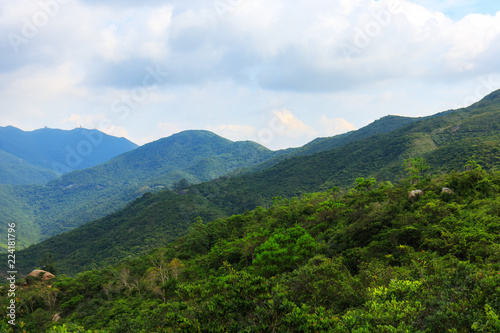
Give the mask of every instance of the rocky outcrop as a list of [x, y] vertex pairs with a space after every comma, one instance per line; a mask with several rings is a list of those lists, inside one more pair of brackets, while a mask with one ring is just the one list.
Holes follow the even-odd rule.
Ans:
[[418, 197], [424, 194], [423, 193], [423, 192], [424, 191], [416, 189], [418, 190], [414, 190], [410, 191], [408, 198], [411, 199], [417, 198]]
[[43, 270], [34, 270], [27, 276], [40, 277], [42, 281], [46, 281], [51, 279], [55, 277], [55, 275]]
[[441, 194], [453, 194], [453, 191], [450, 189], [446, 187], [445, 187], [441, 190]]

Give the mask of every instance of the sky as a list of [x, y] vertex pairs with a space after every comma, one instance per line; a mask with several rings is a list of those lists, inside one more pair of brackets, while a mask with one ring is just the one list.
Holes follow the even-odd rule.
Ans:
[[470, 105], [500, 87], [500, 4], [496, 1], [456, 0], [191, 0], [107, 0], [0, 0], [0, 126], [13, 126], [29, 131], [44, 127], [67, 129], [81, 127], [98, 129], [109, 134], [126, 138], [140, 145], [189, 129], [209, 130], [234, 141], [251, 140], [273, 149], [301, 146], [317, 137], [332, 136], [360, 128], [386, 115], [423, 116]]

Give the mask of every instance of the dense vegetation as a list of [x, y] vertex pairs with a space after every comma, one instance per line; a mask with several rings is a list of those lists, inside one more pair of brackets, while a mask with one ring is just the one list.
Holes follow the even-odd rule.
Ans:
[[[23, 236], [22, 249], [26, 245], [35, 244], [47, 238], [73, 229], [87, 222], [98, 219], [123, 207], [129, 202], [149, 191], [155, 192], [182, 179], [195, 183], [206, 181], [244, 169], [255, 170], [253, 166], [259, 165], [258, 169], [264, 169], [283, 160], [285, 156], [306, 155], [344, 145], [355, 140], [379, 133], [384, 133], [416, 120], [412, 118], [389, 116], [375, 122], [359, 130], [329, 138], [318, 139], [301, 148], [274, 152], [252, 142], [232, 142], [207, 131], [186, 131], [144, 146], [93, 168], [72, 172], [44, 186], [23, 186], [14, 188], [0, 185], [0, 196], [10, 199], [0, 202], [6, 214], [0, 217], [0, 221], [5, 223], [16, 221], [23, 224], [28, 231]], [[242, 207], [238, 207], [236, 211], [254, 208], [263, 201], [252, 199]], [[12, 128], [4, 128], [16, 132], [25, 132]], [[52, 130], [44, 129], [42, 133], [51, 133]], [[40, 259], [33, 257], [32, 262]], [[212, 191], [214, 186], [207, 186]], [[12, 178], [12, 174], [4, 174], [8, 176]], [[213, 197], [213, 192], [207, 196]]]
[[[126, 257], [138, 255], [137, 249], [144, 252], [164, 244], [164, 237], [155, 230], [168, 230], [171, 226], [179, 226], [177, 214], [166, 214], [162, 211], [184, 211], [184, 216], [228, 216], [242, 213], [260, 206], [267, 207], [275, 196], [288, 198], [337, 186], [344, 188], [351, 186], [358, 177], [374, 178], [384, 181], [397, 181], [404, 176], [403, 161], [414, 156], [423, 156], [434, 174], [459, 170], [471, 155], [475, 155], [478, 162], [487, 170], [500, 168], [500, 111], [498, 99], [493, 94], [469, 108], [452, 111], [410, 123], [390, 133], [376, 135], [355, 141], [334, 149], [306, 156], [290, 158], [262, 171], [231, 177], [223, 177], [213, 181], [192, 186], [178, 193], [189, 195], [178, 200], [175, 195], [162, 195], [150, 197], [147, 201], [168, 209], [160, 210], [151, 205], [140, 212], [127, 208], [116, 216], [124, 227], [113, 231], [116, 242], [127, 243], [128, 247], [121, 247], [119, 252], [113, 250], [114, 243], [107, 241], [106, 225], [110, 219], [101, 220], [88, 224], [81, 235], [91, 234], [93, 238], [80, 236], [79, 230], [36, 245], [30, 249], [19, 254], [25, 264], [25, 271], [30, 269], [47, 253], [52, 253], [59, 262], [61, 271], [65, 273], [73, 273], [80, 267], [93, 267], [114, 262]], [[174, 232], [169, 233], [169, 239], [184, 235], [192, 218], [178, 227], [173, 228]], [[113, 253], [119, 256], [107, 257], [93, 254], [95, 242], [103, 244], [99, 251], [106, 253]], [[152, 216], [148, 229], [141, 228], [140, 213]], [[63, 246], [68, 243], [74, 244], [75, 251], [69, 251]], [[142, 237], [138, 237], [128, 229], [142, 230]], [[63, 204], [48, 203], [47, 205], [65, 210]], [[148, 242], [144, 244], [141, 238], [147, 238]], [[71, 217], [65, 223], [69, 226]], [[103, 198], [104, 203], [111, 202]], [[66, 202], [71, 197], [67, 194]]]
[[[405, 179], [395, 185], [389, 182], [377, 182], [372, 178], [357, 178], [352, 189], [345, 191], [335, 188], [290, 199], [276, 198], [270, 207], [257, 209], [206, 224], [198, 217], [187, 235], [140, 258], [132, 258], [117, 265], [78, 274], [73, 278], [61, 275], [44, 283], [34, 276], [26, 280], [27, 285], [18, 290], [19, 323], [26, 332], [85, 332], [82, 327], [103, 332], [328, 332], [498, 332], [500, 328], [500, 173], [484, 171], [473, 158], [468, 161], [463, 172], [453, 172], [432, 177], [424, 176], [428, 166], [422, 158], [405, 160]], [[423, 192], [409, 197], [410, 191], [418, 188]], [[147, 198], [133, 205], [146, 205]], [[51, 320], [55, 316], [60, 318], [56, 323]]]
[[[400, 126], [396, 118], [394, 131], [356, 139], [329, 150], [289, 158], [258, 172], [228, 176], [190, 187], [188, 182], [200, 172], [210, 178], [238, 169], [248, 160], [255, 164], [271, 159], [275, 154], [253, 143], [233, 143], [208, 132], [189, 132], [129, 153], [94, 169], [69, 174], [45, 186], [1, 186], [0, 203], [6, 210], [1, 219], [39, 219], [48, 216], [47, 223], [25, 224], [24, 233], [40, 236], [82, 224], [79, 218], [101, 216], [136, 197], [125, 209], [17, 253], [20, 273], [38, 266], [58, 270], [56, 278], [45, 282], [36, 277], [27, 277], [17, 295], [21, 311], [18, 315], [19, 330], [31, 332], [69, 332], [101, 329], [108, 332], [298, 331], [373, 332], [492, 332], [500, 330], [500, 295], [500, 175], [497, 171], [500, 165], [500, 91], [465, 109], [455, 110]], [[156, 192], [169, 178], [174, 189]], [[169, 162], [180, 167], [169, 172]], [[313, 144], [333, 144], [322, 139]], [[185, 157], [186, 150], [199, 159]], [[1, 288], [4, 303], [7, 289]], [[421, 189], [409, 197], [410, 190]]]
[[44, 184], [58, 177], [60, 175], [53, 170], [33, 165], [18, 157], [1, 150], [0, 151], [0, 184], [15, 185], [38, 184]]
[[58, 263], [58, 267], [60, 272], [72, 275], [90, 269], [119, 262], [121, 259], [146, 253], [162, 244], [166, 244], [186, 234], [189, 227], [196, 217], [200, 217], [206, 221], [212, 221], [220, 217], [227, 216], [225, 212], [205, 199], [188, 194], [180, 194], [167, 190], [154, 195], [148, 192], [125, 208], [104, 218], [91, 222], [69, 232], [55, 236], [39, 244], [30, 247], [17, 253], [18, 271], [28, 273], [43, 260], [44, 255], [50, 253]]
[[[128, 203], [148, 192], [154, 192], [172, 185], [182, 179], [192, 183], [210, 180], [242, 168], [248, 168], [278, 154], [253, 142], [233, 142], [206, 131], [186, 131], [151, 143], [119, 156], [105, 163], [88, 169], [71, 172], [44, 185], [30, 185], [14, 187], [0, 184], [0, 195], [10, 199], [0, 203], [8, 214], [0, 215], [0, 222], [5, 224], [13, 220], [31, 232], [25, 234], [21, 246], [34, 244], [50, 237], [73, 229], [83, 224], [105, 216], [122, 208]], [[5, 230], [1, 229], [0, 237], [5, 237]]]

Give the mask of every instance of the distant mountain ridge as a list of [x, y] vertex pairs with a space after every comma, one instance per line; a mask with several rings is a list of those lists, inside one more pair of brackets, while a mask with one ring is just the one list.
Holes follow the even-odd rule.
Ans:
[[47, 238], [70, 230], [83, 224], [117, 211], [131, 201], [149, 191], [153, 192], [172, 185], [183, 178], [192, 184], [214, 179], [243, 168], [249, 168], [270, 158], [277, 153], [252, 142], [234, 142], [207, 131], [192, 130], [175, 134], [171, 136], [145, 145], [116, 157], [104, 163], [91, 168], [70, 172], [42, 186], [18, 186], [14, 187], [0, 186], [0, 197], [10, 198], [0, 202], [0, 210], [4, 212], [0, 217], [0, 222], [21, 222], [26, 225], [24, 231], [31, 230], [22, 235], [25, 244], [33, 244]]
[[[429, 164], [433, 174], [455, 170], [462, 170], [466, 162], [474, 155], [477, 162], [486, 170], [500, 169], [500, 94], [496, 93], [467, 108], [447, 111], [438, 116], [426, 118], [411, 122], [388, 133], [376, 134], [333, 149], [309, 155], [292, 157], [262, 171], [217, 180], [192, 186], [181, 194], [165, 191], [139, 199], [122, 210], [100, 220], [93, 221], [80, 228], [50, 239], [20, 252], [22, 262], [33, 264], [43, 253], [51, 252], [60, 265], [72, 273], [98, 265], [113, 263], [141, 251], [164, 245], [168, 240], [184, 234], [196, 215], [210, 220], [222, 215], [240, 214], [255, 207], [269, 205], [275, 197], [290, 197], [321, 190], [328, 190], [335, 186], [351, 187], [359, 177], [374, 177], [380, 181], [396, 181], [404, 176], [403, 163], [406, 158], [423, 157]], [[68, 252], [63, 249], [68, 242], [74, 251]], [[292, 222], [297, 216], [287, 216]], [[126, 247], [118, 246], [126, 242]]]
[[[121, 208], [127, 203], [148, 191], [156, 191], [184, 178], [191, 183], [201, 183], [242, 170], [243, 174], [267, 165], [271, 161], [272, 166], [284, 158], [290, 158], [295, 150], [291, 149], [272, 151], [254, 142], [247, 141], [233, 142], [208, 131], [200, 130], [188, 130], [153, 142], [121, 155], [95, 167], [68, 173], [39, 188], [28, 187], [14, 189], [14, 197], [32, 208], [28, 211], [18, 212], [9, 205], [2, 209], [8, 212], [5, 216], [24, 216], [37, 232], [32, 233], [32, 244], [46, 238], [72, 229], [90, 221], [100, 218]], [[315, 145], [314, 149], [321, 151], [329, 149], [330, 141], [338, 140], [341, 135], [329, 139]], [[360, 129], [361, 132], [376, 132], [382, 129], [386, 130], [385, 126], [378, 126], [373, 130]], [[409, 120], [402, 116], [399, 126]], [[341, 141], [336, 144], [341, 145], [348, 141]], [[386, 120], [382, 120], [377, 124], [384, 124]], [[398, 127], [393, 124], [387, 127]]]
[[276, 155], [276, 153], [256, 143], [248, 141], [234, 142], [204, 130], [187, 130], [147, 144], [135, 150], [128, 152], [95, 167], [71, 173], [53, 181], [51, 185], [67, 186], [74, 184], [117, 184], [168, 185], [182, 178], [186, 178], [191, 184], [206, 181], [216, 178], [239, 168], [248, 167], [262, 162]]
[[[0, 127], [0, 150], [20, 159], [38, 170], [26, 170], [24, 179], [14, 172], [9, 180], [10, 174], [13, 170], [6, 167], [12, 163], [7, 160], [13, 160], [4, 154], [0, 156], [0, 166], [4, 170], [3, 179], [3, 184], [42, 184], [54, 179], [59, 175], [73, 171], [92, 167], [138, 147], [137, 145], [124, 138], [113, 137], [97, 130], [79, 128], [71, 130], [65, 130], [45, 128], [32, 131], [23, 131], [12, 126]], [[37, 172], [43, 174], [43, 178]]]
[[[293, 148], [287, 149], [285, 153], [278, 155], [278, 156], [255, 167], [252, 171], [259, 171], [264, 170], [282, 161], [293, 157], [304, 156], [313, 154], [337, 148], [358, 140], [366, 138], [377, 134], [388, 133], [394, 130], [410, 123], [424, 119], [424, 117], [408, 117], [392, 115], [388, 115], [377, 120], [357, 130], [350, 131], [346, 133], [341, 134], [330, 137], [323, 137], [317, 138], [303, 146], [298, 148]], [[431, 117], [437, 116], [440, 114], [432, 116]]]
[[[480, 101], [467, 108], [446, 111], [411, 122], [388, 133], [381, 133], [357, 140], [333, 149], [305, 156], [295, 156], [264, 170], [228, 180], [226, 184], [219, 184], [220, 191], [230, 196], [234, 190], [258, 193], [264, 199], [268, 200], [275, 196], [283, 196], [288, 197], [318, 190], [325, 190], [335, 186], [348, 186], [353, 184], [358, 177], [374, 177], [379, 180], [387, 180], [396, 181], [404, 176], [403, 163], [405, 159], [417, 156], [426, 159], [431, 166], [431, 170], [435, 173], [461, 169], [473, 154], [485, 169], [500, 168], [500, 94], [497, 90]], [[221, 202], [229, 198], [222, 195], [217, 199]], [[268, 184], [278, 184], [274, 188]]]
[[59, 174], [53, 170], [33, 165], [23, 159], [1, 150], [0, 151], [0, 184], [14, 185], [37, 184], [43, 184], [59, 176]]

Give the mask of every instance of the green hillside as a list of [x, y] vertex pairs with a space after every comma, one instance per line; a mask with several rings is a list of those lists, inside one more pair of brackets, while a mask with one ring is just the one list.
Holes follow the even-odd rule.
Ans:
[[[186, 131], [146, 145], [119, 156], [105, 163], [92, 168], [71, 172], [44, 185], [17, 186], [12, 188], [0, 184], [0, 193], [7, 193], [12, 198], [1, 203], [9, 213], [0, 216], [0, 222], [5, 224], [15, 218], [16, 223], [23, 224], [30, 233], [26, 233], [20, 246], [33, 244], [50, 237], [73, 229], [81, 225], [105, 216], [123, 208], [126, 204], [148, 192], [154, 192], [172, 185], [184, 177], [191, 183], [211, 180], [241, 168], [249, 168], [277, 154], [253, 142], [233, 142], [206, 131]], [[0, 237], [5, 235], [5, 229], [0, 231]]]
[[[61, 275], [45, 283], [30, 277], [25, 287], [18, 291], [19, 308], [24, 310], [18, 317], [28, 332], [86, 332], [80, 327], [101, 332], [406, 332], [497, 332], [500, 328], [500, 172], [486, 172], [472, 159], [464, 167], [467, 171], [422, 178], [411, 186], [411, 172], [398, 184], [358, 179], [354, 188], [344, 191], [336, 189], [289, 199], [275, 199], [271, 206], [216, 220], [205, 225], [198, 220], [185, 236], [139, 258], [130, 258], [117, 265], [82, 273], [73, 278]], [[154, 204], [153, 196], [131, 204], [131, 209]], [[411, 198], [407, 194], [414, 188], [422, 189], [422, 195]], [[1, 292], [3, 305], [8, 301], [5, 288]], [[60, 318], [56, 324], [51, 320], [56, 313]], [[149, 227], [148, 218], [144, 218], [145, 228]], [[442, 192], [445, 187], [453, 192]]]
[[[500, 110], [498, 100], [486, 100], [469, 108], [446, 113], [446, 114], [413, 122], [390, 133], [377, 135], [351, 143], [339, 148], [311, 155], [288, 159], [264, 171], [232, 177], [223, 177], [214, 181], [192, 186], [183, 192], [193, 203], [197, 203], [197, 214], [211, 216], [209, 212], [215, 211], [217, 216], [239, 214], [259, 206], [268, 206], [276, 196], [288, 198], [306, 193], [338, 187], [344, 188], [352, 186], [359, 177], [369, 178], [373, 177], [381, 181], [397, 181], [405, 175], [403, 166], [405, 159], [416, 157], [424, 158], [430, 166], [430, 172], [436, 174], [458, 170], [474, 155], [476, 159], [486, 170], [499, 169], [500, 163], [498, 151], [500, 143], [499, 130]], [[44, 253], [53, 253], [55, 258], [60, 261], [62, 272], [74, 272], [78, 266], [91, 265], [99, 265], [137, 254], [136, 248], [146, 251], [163, 243], [163, 239], [153, 230], [160, 229], [168, 229], [170, 225], [177, 223], [177, 216], [158, 212], [156, 219], [152, 220], [154, 225], [142, 230], [143, 237], [150, 240], [145, 246], [140, 239], [130, 240], [130, 234], [123, 230], [113, 236], [119, 242], [130, 242], [118, 257], [102, 259], [99, 255], [89, 257], [87, 253], [92, 253], [93, 246], [86, 238], [78, 240], [78, 229], [70, 234], [61, 235], [57, 240], [57, 244], [46, 241], [20, 253], [23, 262], [27, 264], [26, 269], [40, 260]], [[141, 220], [133, 217], [141, 214], [129, 213], [126, 208], [121, 214], [128, 217], [120, 221], [129, 228], [141, 228]], [[153, 200], [158, 200], [160, 207], [173, 206], [169, 209], [176, 209], [177, 202], [169, 197], [160, 195]], [[97, 238], [93, 240], [106, 245], [106, 233], [94, 233]], [[68, 243], [74, 244], [78, 249], [77, 253], [66, 252], [63, 245]], [[186, 231], [189, 225], [185, 224], [183, 229], [177, 229], [180, 236]], [[102, 221], [89, 224], [89, 228], [102, 224]]]
[[288, 149], [284, 154], [280, 155], [253, 168], [254, 171], [262, 171], [278, 163], [279, 162], [292, 157], [304, 156], [313, 154], [338, 148], [353, 142], [373, 136], [378, 134], [389, 133], [399, 128], [414, 122], [426, 119], [440, 117], [452, 111], [446, 111], [427, 117], [406, 117], [390, 115], [383, 117], [364, 127], [357, 130], [338, 135], [332, 137], [318, 138], [303, 146], [304, 147]]
[[[0, 188], [0, 206], [1, 218], [5, 226], [11, 223], [18, 223], [18, 221], [29, 221], [33, 218], [31, 208], [19, 199], [15, 194], [16, 186], [6, 185], [2, 185]], [[40, 229], [34, 225], [27, 223], [21, 223], [22, 228], [17, 230], [17, 241], [16, 245], [19, 250], [32, 244], [33, 240], [40, 241]], [[4, 241], [0, 242], [0, 252], [6, 252], [7, 246], [7, 232], [8, 228], [4, 228], [0, 233]]]
[[76, 184], [94, 184], [105, 185], [128, 184], [155, 185], [157, 181], [160, 185], [171, 184], [184, 176], [192, 183], [210, 180], [242, 167], [248, 167], [271, 158], [275, 153], [262, 146], [252, 142], [233, 142], [208, 131], [192, 130], [175, 134], [171, 136], [145, 145], [137, 149], [119, 156], [107, 162], [92, 168], [75, 172], [65, 175], [49, 184], [64, 186]]
[[[194, 183], [220, 177], [240, 168], [247, 168], [285, 152], [272, 152], [252, 142], [233, 142], [206, 131], [186, 131], [144, 146], [96, 167], [67, 174], [43, 187], [19, 188], [14, 196], [23, 198], [29, 207], [43, 207], [34, 213], [37, 230], [37, 240], [69, 231], [86, 222], [98, 219], [121, 208], [129, 201], [162, 184], [171, 184], [183, 177]], [[300, 184], [316, 174], [307, 169], [301, 170], [288, 169], [288, 164], [295, 160], [287, 160], [269, 171], [236, 177], [226, 177], [190, 188], [194, 199], [206, 203], [199, 210], [198, 215], [203, 215], [205, 206], [211, 211], [214, 206], [220, 216], [226, 216], [266, 204], [276, 195], [290, 196], [306, 191], [313, 191], [320, 187], [313, 183], [306, 187]], [[27, 270], [39, 261], [45, 252], [50, 252], [69, 265], [67, 272], [76, 272], [82, 263], [93, 265], [116, 261], [127, 255], [136, 254], [136, 245], [124, 249], [117, 257], [93, 256], [89, 261], [89, 255], [94, 249], [87, 237], [78, 237], [79, 230], [33, 247], [21, 256]], [[350, 133], [354, 137], [360, 137], [383, 130], [385, 124], [390, 128], [414, 121], [414, 118], [387, 117], [358, 131], [362, 134]], [[153, 230], [166, 228], [172, 223], [177, 223], [175, 215], [165, 215], [157, 214], [158, 218], [154, 220], [155, 227], [144, 231], [153, 241], [142, 247], [143, 252], [155, 247], [162, 241]], [[289, 184], [290, 188], [281, 187], [281, 182], [287, 179], [287, 172], [295, 173], [297, 182]], [[96, 241], [108, 245], [106, 233], [98, 232]], [[159, 197], [162, 206], [176, 205], [167, 197]], [[78, 251], [74, 253], [65, 249], [64, 244], [77, 244]], [[123, 232], [113, 236], [122, 241], [130, 235]], [[123, 219], [135, 229], [140, 221]], [[333, 137], [336, 146], [349, 142]], [[188, 224], [178, 231], [177, 236], [182, 235], [187, 229]], [[332, 145], [331, 140], [321, 140], [327, 148]], [[102, 222], [93, 222], [88, 227], [100, 224]], [[134, 215], [124, 211], [124, 215], [129, 217]], [[313, 146], [317, 148], [322, 144], [318, 143]], [[175, 165], [181, 168], [173, 171]], [[305, 159], [304, 164], [310, 163]]]
[[18, 270], [27, 272], [37, 265], [41, 257], [40, 249], [45, 252], [44, 247], [50, 248], [54, 258], [60, 262], [66, 273], [72, 274], [91, 269], [97, 266], [117, 263], [122, 258], [147, 252], [147, 249], [155, 248], [158, 243], [166, 244], [177, 239], [180, 235], [184, 235], [189, 226], [196, 217], [201, 217], [205, 220], [214, 220], [225, 215], [222, 211], [205, 200], [188, 195], [180, 195], [171, 191], [163, 191], [155, 195], [148, 193], [144, 194], [142, 198], [136, 200], [125, 208], [104, 218], [86, 224], [67, 233], [52, 237], [41, 244], [33, 246], [20, 252]]
[[[278, 151], [274, 152], [253, 142], [233, 142], [206, 131], [185, 131], [149, 144], [119, 156], [107, 162], [92, 168], [72, 172], [54, 180], [45, 186], [35, 186], [17, 187], [11, 195], [25, 207], [22, 212], [19, 205], [11, 205], [7, 208], [23, 218], [18, 220], [36, 231], [27, 235], [26, 243], [31, 244], [72, 229], [90, 221], [100, 218], [121, 208], [127, 203], [149, 191], [156, 191], [164, 187], [169, 186], [183, 178], [192, 183], [205, 182], [241, 170], [251, 170], [258, 165], [266, 165], [266, 161], [274, 160], [270, 165], [276, 164], [278, 156], [289, 156], [293, 150]], [[305, 148], [306, 151], [331, 149], [333, 139], [334, 145], [343, 145], [353, 138], [357, 138], [389, 129], [413, 121], [413, 118], [395, 117], [386, 117], [370, 125], [349, 134], [347, 139], [335, 137], [331, 140], [323, 139], [313, 144], [314, 149]], [[244, 206], [253, 208], [257, 202]], [[0, 221], [5, 222], [7, 217], [0, 217]]]
[[44, 184], [56, 178], [60, 175], [53, 170], [33, 165], [18, 157], [1, 150], [0, 151], [0, 184], [14, 185], [37, 184]]
[[97, 130], [91, 130], [80, 128], [69, 130], [65, 130], [45, 128], [32, 131], [23, 131], [17, 128], [10, 126], [5, 127], [0, 127], [0, 150], [4, 151], [21, 159], [34, 166], [38, 166], [47, 169], [53, 170], [61, 174], [76, 170], [88, 168], [105, 162], [114, 157], [137, 148], [137, 145], [124, 138], [119, 138], [108, 135]]
[[[290, 158], [262, 171], [241, 176], [217, 184], [218, 197], [217, 202], [221, 204], [228, 201], [235, 208], [234, 212], [267, 202], [275, 196], [288, 197], [322, 189], [326, 190], [335, 186], [343, 187], [352, 185], [357, 177], [373, 177], [377, 179], [395, 181], [403, 176], [402, 165], [405, 159], [417, 156], [426, 159], [434, 173], [447, 172], [460, 167], [474, 154], [479, 162], [487, 170], [500, 168], [500, 99], [497, 93], [492, 93], [483, 100], [467, 108], [447, 112], [412, 122], [389, 133], [375, 135], [349, 143], [338, 148], [310, 155]], [[213, 186], [205, 185], [197, 189], [208, 196]]]

